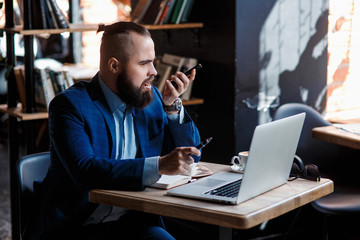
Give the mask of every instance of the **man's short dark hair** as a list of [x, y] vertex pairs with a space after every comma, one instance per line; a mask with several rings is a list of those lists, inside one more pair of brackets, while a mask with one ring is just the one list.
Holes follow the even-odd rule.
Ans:
[[133, 44], [131, 40], [130, 33], [132, 32], [141, 35], [145, 37], [151, 37], [150, 32], [143, 26], [133, 22], [120, 21], [109, 25], [100, 24], [98, 28], [97, 32], [104, 32], [102, 38], [101, 49], [102, 47], [102, 53], [107, 57], [115, 57], [124, 63], [127, 63], [131, 54], [136, 50], [132, 48]]
[[109, 25], [99, 24], [98, 28], [97, 33], [103, 31], [104, 31], [103, 37], [104, 35], [119, 34], [124, 33], [129, 34], [130, 32], [134, 32], [139, 34], [142, 35], [147, 36], [145, 35], [151, 36], [149, 32], [144, 26], [137, 24], [133, 22], [120, 21]]

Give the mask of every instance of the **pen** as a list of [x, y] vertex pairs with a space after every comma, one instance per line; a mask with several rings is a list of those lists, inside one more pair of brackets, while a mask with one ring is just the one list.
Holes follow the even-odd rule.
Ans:
[[212, 137], [210, 137], [208, 138], [202, 142], [197, 146], [195, 147], [200, 150], [208, 144], [212, 139]]

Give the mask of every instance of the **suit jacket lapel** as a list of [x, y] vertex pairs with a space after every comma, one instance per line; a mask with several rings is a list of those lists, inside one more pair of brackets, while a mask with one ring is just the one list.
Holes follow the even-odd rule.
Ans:
[[102, 114], [108, 126], [111, 137], [111, 158], [115, 158], [116, 153], [115, 142], [116, 144], [115, 123], [113, 117], [113, 115], [110, 110], [107, 103], [104, 95], [101, 89], [98, 78], [98, 74], [96, 74], [92, 80], [90, 82], [91, 87], [88, 88], [89, 94], [94, 104]]

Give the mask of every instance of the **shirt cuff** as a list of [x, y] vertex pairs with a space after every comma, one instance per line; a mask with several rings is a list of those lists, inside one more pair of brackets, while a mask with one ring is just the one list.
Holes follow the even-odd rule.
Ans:
[[158, 161], [159, 157], [157, 156], [155, 157], [153, 157], [145, 158], [144, 164], [143, 175], [143, 186], [148, 186], [153, 184], [158, 181], [160, 177], [158, 169]]
[[177, 114], [167, 114], [168, 118], [169, 119], [171, 123], [176, 123], [183, 124], [184, 122], [184, 106], [181, 106], [181, 109], [179, 113]]

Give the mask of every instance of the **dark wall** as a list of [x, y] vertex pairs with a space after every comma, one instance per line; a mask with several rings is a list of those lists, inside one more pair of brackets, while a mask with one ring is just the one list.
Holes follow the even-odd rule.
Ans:
[[[236, 143], [236, 152], [248, 150], [250, 145], [250, 142], [254, 129], [258, 123], [258, 113], [257, 109], [248, 107], [244, 102], [245, 99], [253, 99], [259, 90], [259, 72], [260, 68], [259, 51], [259, 35], [264, 22], [277, 0], [256, 1], [248, 0], [242, 0], [237, 2], [236, 7], [236, 70], [235, 85], [236, 90], [235, 103], [235, 121]], [[257, 105], [257, 100], [255, 97], [253, 105]]]

